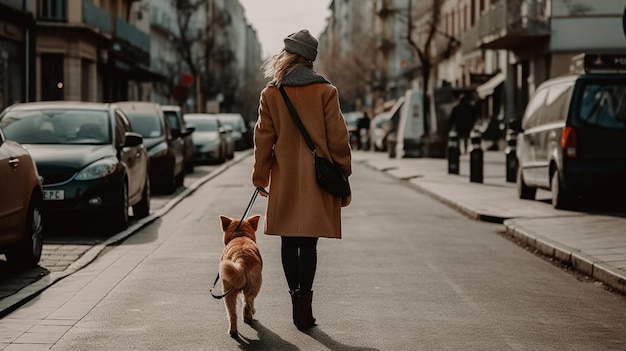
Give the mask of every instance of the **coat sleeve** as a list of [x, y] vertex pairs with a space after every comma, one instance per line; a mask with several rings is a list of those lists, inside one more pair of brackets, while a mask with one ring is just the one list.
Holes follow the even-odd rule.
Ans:
[[340, 109], [337, 88], [333, 86], [329, 93], [324, 100], [324, 112], [328, 147], [332, 160], [342, 169], [343, 173], [347, 176], [351, 175], [352, 171], [351, 166], [351, 150], [349, 140], [349, 134], [343, 117]]
[[270, 180], [271, 167], [273, 159], [273, 147], [276, 140], [276, 134], [265, 95], [268, 88], [265, 88], [261, 93], [257, 120], [254, 131], [254, 162], [252, 178], [252, 182], [255, 187], [261, 187], [265, 188], [269, 186]]

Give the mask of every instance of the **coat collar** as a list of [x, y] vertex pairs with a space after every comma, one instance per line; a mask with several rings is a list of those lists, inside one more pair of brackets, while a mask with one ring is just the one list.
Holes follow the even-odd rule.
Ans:
[[[297, 65], [285, 76], [282, 82], [282, 85], [289, 86], [301, 86], [310, 84], [315, 83], [326, 83], [331, 84], [328, 80], [321, 75], [309, 68], [303, 65]], [[276, 80], [273, 80], [268, 83], [269, 86], [277, 86]]]

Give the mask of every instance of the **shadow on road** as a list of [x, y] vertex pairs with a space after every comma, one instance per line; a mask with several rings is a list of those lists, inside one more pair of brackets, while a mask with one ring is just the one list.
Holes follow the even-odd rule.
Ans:
[[248, 338], [240, 334], [233, 339], [238, 340], [240, 349], [249, 351], [258, 350], [270, 350], [293, 351], [301, 350], [298, 347], [284, 340], [277, 334], [266, 328], [258, 321], [255, 320], [249, 325], [258, 332], [258, 340]]
[[[259, 322], [255, 320], [250, 324], [252, 328], [256, 330], [258, 334], [258, 340], [248, 338], [240, 334], [235, 338], [240, 344], [240, 349], [249, 351], [258, 350], [270, 350], [293, 351], [300, 350], [300, 348], [284, 340], [277, 334], [266, 328]], [[315, 327], [305, 333], [330, 350], [337, 351], [380, 351], [375, 348], [347, 345], [335, 340], [325, 332], [318, 327]]]
[[347, 345], [335, 340], [330, 336], [318, 327], [313, 328], [305, 333], [310, 336], [319, 342], [330, 350], [345, 351], [381, 351], [375, 348], [356, 346]]

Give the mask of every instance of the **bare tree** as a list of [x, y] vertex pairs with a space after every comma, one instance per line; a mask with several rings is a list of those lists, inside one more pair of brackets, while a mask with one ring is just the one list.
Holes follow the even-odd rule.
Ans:
[[[430, 113], [431, 109], [432, 96], [431, 81], [433, 69], [441, 62], [451, 57], [460, 46], [460, 41], [454, 37], [440, 30], [440, 26], [442, 15], [441, 10], [444, 0], [419, 1], [417, 6], [413, 9], [413, 1], [409, 0], [407, 14], [408, 18], [407, 35], [407, 39], [410, 45], [416, 53], [419, 60], [418, 69], [413, 74], [419, 74], [422, 80], [422, 87], [424, 96], [423, 113], [425, 117], [425, 129], [428, 138], [438, 139], [437, 135], [434, 135], [432, 125], [436, 123]], [[428, 140], [427, 143], [437, 142], [437, 140]]]
[[[436, 63], [432, 53], [432, 47], [440, 20], [442, 0], [433, 0], [429, 7], [428, 2], [420, 1], [420, 5], [414, 10], [412, 6], [413, 1], [409, 0], [407, 13], [408, 17], [407, 36], [409, 43], [416, 53], [419, 60], [419, 66], [422, 79], [424, 98], [423, 111], [423, 116], [429, 116], [430, 104], [430, 83], [431, 71]], [[427, 14], [431, 17], [423, 21], [420, 26], [417, 26], [417, 21], [414, 19]]]
[[[205, 31], [194, 20], [202, 10], [204, 10], [208, 0], [172, 0], [176, 11], [179, 34], [177, 46], [179, 54], [188, 71], [192, 75], [195, 84], [188, 90], [195, 93], [196, 103], [196, 111], [200, 112], [203, 104], [202, 97], [202, 81], [206, 80], [206, 76], [203, 77], [204, 70], [202, 68], [207, 63], [206, 51], [202, 46], [209, 45]], [[182, 66], [180, 73], [186, 71]]]

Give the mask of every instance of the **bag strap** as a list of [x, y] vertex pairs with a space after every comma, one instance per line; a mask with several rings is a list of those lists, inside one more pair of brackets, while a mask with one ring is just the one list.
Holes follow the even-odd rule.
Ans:
[[300, 130], [308, 146], [314, 154], [316, 154], [316, 150], [314, 145], [299, 116], [288, 96], [285, 91], [282, 85], [279, 86], [279, 90], [287, 106], [294, 121]]

